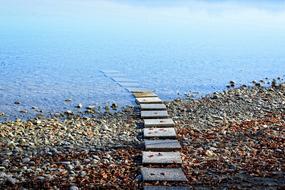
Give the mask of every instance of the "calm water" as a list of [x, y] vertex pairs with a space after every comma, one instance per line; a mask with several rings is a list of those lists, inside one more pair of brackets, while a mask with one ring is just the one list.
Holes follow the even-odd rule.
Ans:
[[[128, 78], [138, 80], [143, 87], [154, 89], [164, 99], [170, 99], [186, 92], [193, 91], [203, 94], [224, 89], [229, 80], [234, 80], [241, 84], [267, 77], [271, 78], [285, 75], [285, 1], [179, 1], [167, 0], [155, 1], [123, 0], [119, 1], [71, 0], [0, 0], [0, 112], [5, 112], [12, 118], [19, 115], [19, 110], [28, 109], [31, 115], [35, 113], [29, 109], [33, 106], [43, 109], [45, 113], [69, 109], [80, 102], [84, 105], [94, 104], [98, 105], [107, 103], [117, 102], [121, 106], [132, 103], [132, 99], [129, 93], [99, 72], [102, 69], [113, 69], [125, 74]], [[64, 103], [65, 98], [72, 98], [72, 103]], [[14, 101], [20, 101], [22, 105], [14, 106]]]

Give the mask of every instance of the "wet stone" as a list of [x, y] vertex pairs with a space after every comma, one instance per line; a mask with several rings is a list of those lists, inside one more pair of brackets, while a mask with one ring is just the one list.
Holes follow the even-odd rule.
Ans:
[[137, 98], [154, 97], [158, 97], [157, 96], [155, 93], [151, 92], [136, 92], [132, 94], [134, 95], [133, 96]]
[[181, 148], [181, 146], [178, 140], [172, 140], [166, 139], [168, 140], [145, 140], [145, 150], [159, 151], [163, 151], [180, 150]]
[[123, 87], [138, 87], [139, 85], [140, 84], [129, 82], [118, 82], [119, 85]]
[[144, 138], [165, 138], [163, 139], [170, 138], [176, 138], [176, 132], [174, 128], [146, 128], [142, 131], [144, 131]]
[[134, 92], [138, 93], [139, 92], [151, 92], [151, 90], [146, 89], [142, 88], [138, 88], [128, 87], [126, 89], [130, 92], [134, 93]]
[[165, 118], [169, 117], [168, 112], [166, 111], [141, 111], [141, 118]]
[[140, 104], [140, 109], [143, 110], [166, 110], [166, 105], [162, 104]]
[[164, 119], [144, 119], [144, 126], [145, 128], [154, 127], [174, 127], [174, 125], [175, 125], [173, 120], [171, 118], [168, 118]]
[[136, 103], [139, 104], [149, 104], [162, 103], [162, 100], [160, 98], [156, 97], [145, 97], [143, 98], [136, 98]]
[[142, 163], [145, 164], [181, 164], [182, 162], [180, 152], [149, 152], [143, 151], [143, 158]]
[[147, 182], [148, 181], [161, 181], [182, 182], [186, 182], [188, 181], [184, 173], [181, 168], [148, 168], [144, 167], [140, 169], [143, 177], [143, 181]]

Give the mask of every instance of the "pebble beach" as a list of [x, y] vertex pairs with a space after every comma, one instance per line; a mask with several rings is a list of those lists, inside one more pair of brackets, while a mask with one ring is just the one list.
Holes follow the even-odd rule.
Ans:
[[[182, 146], [183, 169], [187, 176], [190, 186], [196, 189], [212, 189], [210, 187], [234, 189], [280, 189], [285, 188], [285, 84], [281, 82], [264, 87], [259, 84], [248, 86], [232, 87], [222, 92], [218, 92], [199, 98], [187, 97], [166, 102], [167, 108], [175, 122], [178, 136]], [[50, 118], [41, 117], [25, 121], [19, 120], [0, 123], [0, 189], [7, 189], [98, 189], [140, 189], [141, 177], [139, 173], [139, 166], [141, 162], [142, 137], [136, 108], [128, 107], [120, 111], [100, 113], [94, 112], [84, 116], [70, 113], [70, 112], [57, 115]]]

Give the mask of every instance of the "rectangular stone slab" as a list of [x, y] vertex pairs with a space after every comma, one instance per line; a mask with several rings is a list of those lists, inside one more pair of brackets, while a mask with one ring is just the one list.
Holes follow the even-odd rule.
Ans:
[[137, 92], [148, 92], [152, 91], [147, 89], [141, 88], [137, 88], [130, 87], [126, 88], [128, 91], [132, 93]]
[[123, 87], [139, 87], [139, 84], [130, 82], [118, 82], [119, 85]]
[[172, 140], [166, 139], [168, 140], [146, 140], [144, 141], [145, 145], [145, 150], [160, 151], [169, 151], [180, 150], [181, 148], [181, 146], [178, 140]]
[[142, 167], [141, 170], [142, 175], [143, 179], [144, 182], [159, 181], [180, 182], [186, 182], [188, 181], [184, 173], [181, 168], [150, 168]]
[[176, 136], [176, 132], [174, 128], [145, 128], [143, 129], [144, 137], [145, 138], [163, 138], [161, 139], [174, 138], [175, 140]]
[[151, 92], [135, 92], [134, 91], [133, 96], [137, 98], [152, 97], [158, 97], [155, 93]]
[[164, 104], [140, 104], [140, 109], [143, 110], [166, 110], [166, 105]]
[[169, 116], [167, 111], [163, 111], [157, 110], [159, 111], [141, 111], [141, 118], [144, 118], [142, 119], [147, 118], [165, 118], [169, 117]]
[[167, 186], [144, 186], [144, 190], [190, 190], [190, 187], [178, 186], [173, 187]]
[[182, 162], [180, 152], [155, 152], [143, 151], [142, 154], [143, 154], [143, 158], [142, 163], [145, 164], [181, 164]]
[[136, 98], [136, 103], [139, 104], [149, 104], [162, 103], [162, 100], [160, 98], [156, 97], [145, 97], [143, 98]]
[[174, 127], [175, 123], [174, 122], [171, 118], [167, 118], [165, 119], [144, 119], [144, 126], [145, 128], [156, 127]]

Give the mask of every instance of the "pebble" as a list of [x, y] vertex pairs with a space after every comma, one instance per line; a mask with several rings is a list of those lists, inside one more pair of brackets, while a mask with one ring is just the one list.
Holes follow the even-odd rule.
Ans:
[[30, 158], [23, 158], [22, 160], [22, 164], [23, 162], [24, 164], [30, 162]]
[[69, 190], [78, 190], [80, 189], [76, 186], [74, 185], [70, 187]]
[[14, 104], [19, 105], [20, 103], [20, 101], [15, 101]]
[[83, 106], [80, 102], [76, 107], [76, 108], [80, 108], [79, 109], [83, 107]]

